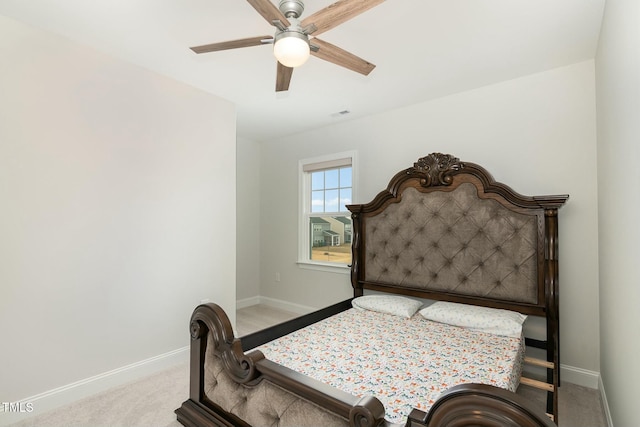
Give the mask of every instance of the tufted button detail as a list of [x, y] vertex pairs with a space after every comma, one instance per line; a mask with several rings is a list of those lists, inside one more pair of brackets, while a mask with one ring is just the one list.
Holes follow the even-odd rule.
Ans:
[[[472, 183], [464, 183], [450, 193], [435, 191], [425, 198], [423, 193], [413, 188], [404, 189], [400, 202], [391, 204], [378, 214], [362, 220], [364, 224], [363, 232], [367, 245], [360, 247], [366, 262], [365, 281], [384, 281], [391, 284], [426, 289], [435, 288], [447, 292], [460, 285], [467, 292], [491, 296], [519, 294], [513, 296], [520, 302], [537, 302], [537, 294], [525, 294], [512, 288], [512, 283], [523, 281], [534, 288], [538, 283], [535, 273], [538, 261], [536, 257], [539, 219], [516, 212], [503, 212], [504, 206], [492, 199], [479, 199], [477, 189]], [[525, 235], [525, 240], [518, 247], [510, 248], [515, 234]], [[507, 269], [486, 277], [495, 264]]]

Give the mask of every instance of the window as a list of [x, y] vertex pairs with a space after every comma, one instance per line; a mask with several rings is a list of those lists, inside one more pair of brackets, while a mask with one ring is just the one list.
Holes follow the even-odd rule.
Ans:
[[355, 152], [348, 152], [300, 161], [300, 191], [299, 262], [303, 264], [322, 266], [345, 267], [351, 263], [351, 250], [352, 232], [351, 215], [346, 206], [353, 203], [354, 186]]

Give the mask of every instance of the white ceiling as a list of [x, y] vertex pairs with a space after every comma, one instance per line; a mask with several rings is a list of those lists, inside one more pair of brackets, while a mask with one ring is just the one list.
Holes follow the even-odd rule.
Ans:
[[[390, 0], [323, 34], [321, 38], [378, 65], [368, 77], [313, 57], [294, 72], [289, 92], [275, 93], [276, 64], [269, 45], [195, 55], [190, 46], [254, 36], [273, 35], [274, 29], [245, 0], [0, 0], [1, 14], [50, 31], [230, 100], [237, 105], [237, 135], [258, 141], [271, 139], [371, 114], [594, 58], [605, 0]], [[303, 18], [335, 1], [331, 0], [307, 0]], [[336, 113], [347, 109], [351, 113], [336, 118]]]

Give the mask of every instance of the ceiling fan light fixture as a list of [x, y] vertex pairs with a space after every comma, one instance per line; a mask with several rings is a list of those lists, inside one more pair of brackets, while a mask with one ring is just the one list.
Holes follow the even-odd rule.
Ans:
[[308, 59], [310, 55], [310, 50], [309, 41], [307, 35], [302, 32], [288, 30], [277, 33], [275, 37], [274, 48], [274, 55], [281, 64], [287, 67], [294, 68], [303, 65]]
[[277, 60], [276, 79], [276, 93], [288, 90], [294, 68], [303, 65], [311, 54], [322, 60], [330, 62], [366, 76], [374, 69], [375, 65], [330, 43], [319, 40], [317, 36], [355, 17], [386, 0], [338, 0], [307, 17], [301, 22], [300, 18], [304, 10], [304, 0], [279, 0], [279, 8], [274, 5], [275, 0], [246, 0], [270, 25], [276, 28], [274, 37], [264, 36], [252, 37], [191, 47], [191, 50], [197, 54], [269, 44], [273, 44], [273, 52]]

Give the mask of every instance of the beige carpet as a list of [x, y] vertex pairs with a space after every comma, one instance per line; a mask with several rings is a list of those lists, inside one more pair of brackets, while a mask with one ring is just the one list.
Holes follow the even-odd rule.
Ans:
[[[560, 388], [558, 397], [559, 401], [559, 427], [608, 427], [604, 414], [603, 408], [598, 390], [580, 386], [570, 383], [564, 382]], [[535, 402], [535, 406], [539, 408], [544, 408], [546, 403], [546, 392], [538, 390], [525, 386], [520, 386], [517, 392], [518, 394]]]
[[105, 391], [41, 415], [37, 415], [15, 424], [10, 427], [118, 427], [183, 427], [177, 421], [174, 412], [188, 396], [188, 364], [184, 363], [137, 381]]

